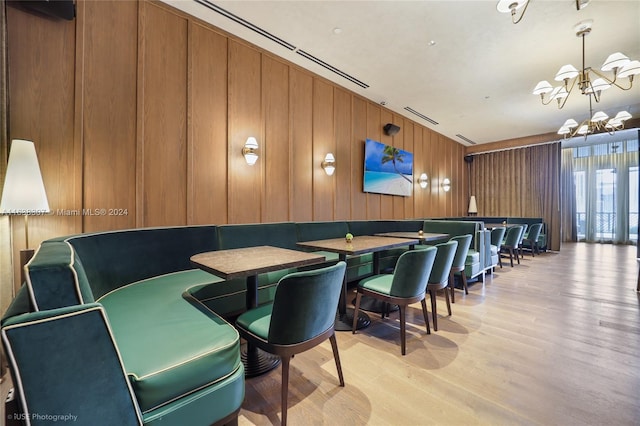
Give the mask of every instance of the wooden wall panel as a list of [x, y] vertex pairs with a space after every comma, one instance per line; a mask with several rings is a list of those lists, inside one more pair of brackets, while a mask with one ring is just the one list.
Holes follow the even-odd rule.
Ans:
[[[395, 137], [386, 135], [383, 130], [384, 125], [388, 123], [393, 123], [394, 119], [393, 115], [389, 110], [381, 109], [380, 116], [380, 124], [378, 125], [380, 134], [380, 138], [376, 140], [385, 144], [402, 148], [401, 146], [396, 146], [396, 141], [401, 144], [402, 142], [400, 134], [402, 131]], [[395, 196], [383, 194], [380, 197], [380, 219], [393, 219], [394, 215], [393, 214], [394, 200]]]
[[186, 158], [187, 80], [187, 39], [188, 29], [186, 20], [152, 3], [145, 2], [143, 7], [141, 45], [142, 53], [140, 79], [139, 83], [142, 87], [142, 122], [141, 137], [142, 163], [143, 185], [142, 190], [143, 226], [178, 225], [186, 225], [186, 199], [187, 165]]
[[353, 144], [351, 142], [353, 137], [351, 128], [352, 122], [352, 95], [342, 89], [334, 88], [334, 119], [336, 150], [335, 154], [337, 163], [337, 167], [333, 177], [336, 183], [335, 190], [336, 205], [335, 214], [335, 220], [347, 220], [351, 218], [351, 208], [350, 197], [353, 184], [351, 179], [352, 177], [350, 168], [352, 163], [351, 157]]
[[189, 37], [189, 110], [188, 171], [188, 224], [222, 224], [227, 223], [227, 98], [227, 38], [198, 24], [191, 23]]
[[350, 145], [352, 155], [351, 160], [351, 218], [358, 220], [365, 220], [367, 217], [367, 208], [368, 196], [363, 191], [364, 152], [364, 142], [367, 136], [367, 101], [358, 97], [354, 97], [353, 102], [353, 121], [352, 125], [353, 133], [353, 138]]
[[288, 66], [267, 56], [263, 55], [262, 76], [262, 87], [264, 126], [264, 156], [266, 173], [264, 178], [262, 222], [288, 221], [289, 217], [289, 197], [290, 177], [289, 134], [289, 93]]
[[416, 174], [416, 155], [414, 141], [414, 124], [408, 120], [403, 120], [403, 131], [405, 136], [403, 140], [404, 150], [412, 153], [414, 157], [413, 172], [412, 193], [411, 197], [402, 197], [402, 212], [394, 210], [394, 213], [397, 219], [411, 218], [415, 217], [414, 208], [414, 199], [417, 195], [420, 187], [416, 183], [419, 174]]
[[[9, 142], [13, 139], [26, 139], [34, 142], [52, 215], [29, 217], [29, 248], [36, 248], [43, 239], [81, 232], [82, 219], [80, 214], [66, 215], [61, 211], [77, 211], [82, 208], [81, 198], [82, 180], [80, 135], [76, 135], [75, 116], [75, 81], [74, 77], [76, 38], [75, 22], [46, 20], [41, 17], [7, 6], [7, 34], [9, 71], [8, 75], [9, 119]], [[14, 268], [14, 276], [19, 278], [19, 251], [26, 248], [24, 222], [22, 216], [13, 216], [11, 221]], [[16, 277], [15, 282], [19, 286], [19, 281]]]
[[290, 128], [291, 136], [290, 151], [291, 163], [290, 214], [291, 220], [300, 222], [313, 220], [313, 168], [312, 164], [313, 154], [312, 145], [313, 137], [313, 108], [312, 104], [313, 92], [313, 79], [311, 75], [292, 67], [290, 71]]
[[82, 26], [84, 44], [82, 50], [81, 103], [77, 106], [82, 109], [83, 175], [84, 208], [101, 212], [106, 211], [106, 215], [83, 215], [83, 230], [87, 232], [131, 228], [135, 227], [136, 147], [136, 103], [138, 5], [134, 2], [105, 1], [79, 3], [79, 8], [83, 13]]
[[[381, 142], [382, 130], [382, 123], [380, 107], [368, 101], [367, 106], [367, 138], [373, 139]], [[373, 220], [381, 218], [381, 195], [374, 193], [367, 193], [367, 215], [366, 219]]]
[[313, 205], [314, 209], [313, 220], [318, 221], [334, 220], [335, 207], [335, 176], [327, 176], [321, 166], [322, 161], [328, 152], [336, 153], [336, 145], [335, 141], [333, 108], [334, 100], [332, 86], [320, 79], [314, 79], [313, 94], [313, 156], [312, 160], [313, 180]]
[[[229, 41], [228, 101], [229, 167], [228, 187], [229, 195], [229, 209], [228, 213], [229, 223], [255, 223], [260, 222], [261, 216], [262, 170], [264, 166], [266, 148], [261, 129], [261, 56], [259, 52], [236, 41]], [[250, 136], [256, 137], [259, 147], [258, 152], [259, 158], [256, 164], [252, 166], [247, 165], [241, 153], [242, 148]]]
[[423, 132], [421, 126], [412, 126], [414, 149], [413, 147], [414, 157], [414, 182], [413, 212], [411, 217], [418, 218], [426, 217], [425, 216], [426, 187], [424, 190], [419, 184], [415, 183], [422, 173], [427, 173], [425, 149], [423, 139]]

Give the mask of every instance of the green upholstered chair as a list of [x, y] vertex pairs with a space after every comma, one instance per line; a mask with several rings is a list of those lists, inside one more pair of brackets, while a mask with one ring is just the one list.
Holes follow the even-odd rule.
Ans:
[[282, 424], [287, 425], [287, 408], [289, 365], [293, 355], [308, 350], [330, 338], [341, 387], [344, 383], [334, 329], [334, 325], [338, 302], [342, 287], [346, 266], [345, 262], [339, 262], [332, 266], [307, 271], [288, 274], [279, 281], [273, 302], [245, 312], [237, 318], [236, 325], [240, 335], [252, 344], [265, 351], [280, 356], [282, 363], [282, 389], [281, 393], [282, 409]]
[[406, 352], [406, 338], [405, 323], [406, 309], [408, 305], [420, 301], [422, 304], [422, 308], [428, 334], [430, 334], [430, 329], [425, 299], [426, 287], [436, 255], [436, 247], [429, 247], [408, 251], [400, 255], [396, 264], [393, 274], [385, 274], [377, 275], [361, 280], [358, 285], [355, 306], [354, 320], [352, 332], [356, 332], [358, 313], [360, 308], [361, 296], [366, 295], [389, 304], [399, 305], [399, 312], [401, 339], [401, 352], [404, 356]]
[[462, 235], [451, 238], [450, 241], [456, 241], [458, 244], [455, 253], [454, 259], [450, 270], [449, 279], [449, 285], [451, 293], [451, 302], [455, 304], [455, 274], [459, 273], [460, 278], [465, 294], [468, 294], [467, 281], [465, 270], [465, 263], [471, 243], [473, 237], [469, 234]]
[[519, 265], [520, 262], [518, 252], [518, 248], [521, 236], [523, 232], [523, 226], [512, 226], [507, 229], [505, 238], [502, 243], [501, 248], [501, 252], [508, 252], [510, 260], [511, 266], [513, 268], [513, 260], [514, 256], [515, 256]]
[[[500, 254], [501, 250], [502, 243], [506, 232], [506, 227], [496, 227], [491, 230], [491, 254], [493, 259], [494, 254], [497, 258], [497, 262], [502, 269], [502, 263]], [[497, 263], [493, 262], [491, 263], [494, 265]], [[495, 249], [495, 254], [493, 253]]]
[[[61, 424], [122, 425], [143, 425], [142, 415], [123, 366], [117, 347], [114, 342], [103, 308], [97, 302], [19, 315], [6, 320], [2, 329], [2, 340], [9, 361], [22, 417], [29, 420], [25, 424], [38, 425]], [[64, 414], [70, 417], [53, 417]]]
[[523, 253], [523, 241], [528, 229], [528, 224], [523, 224], [522, 227], [523, 228], [521, 232], [520, 237], [518, 244], [518, 248], [517, 253], [521, 258], [524, 258]]
[[448, 314], [451, 315], [451, 309], [448, 289], [450, 272], [458, 244], [457, 240], [436, 245], [437, 252], [433, 267], [431, 271], [426, 289], [430, 296], [432, 308], [432, 314], [434, 326], [434, 331], [438, 331], [437, 322], [437, 318], [436, 295], [437, 291], [444, 289], [445, 298], [447, 304]]
[[539, 255], [539, 239], [543, 224], [541, 223], [533, 223], [530, 228], [528, 232], [524, 235], [523, 242], [523, 246], [526, 245], [531, 249], [532, 257], [536, 257], [534, 256], [537, 251]]

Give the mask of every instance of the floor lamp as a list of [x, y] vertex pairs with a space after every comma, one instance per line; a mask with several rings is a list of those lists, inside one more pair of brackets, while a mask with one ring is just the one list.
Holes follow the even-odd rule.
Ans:
[[50, 212], [49, 206], [38, 161], [34, 144], [30, 141], [15, 139], [11, 145], [2, 195], [0, 202], [0, 214], [17, 215], [24, 216], [25, 238], [25, 249], [20, 251], [21, 285], [25, 280], [24, 266], [34, 254], [34, 250], [29, 248], [28, 215], [41, 215]]

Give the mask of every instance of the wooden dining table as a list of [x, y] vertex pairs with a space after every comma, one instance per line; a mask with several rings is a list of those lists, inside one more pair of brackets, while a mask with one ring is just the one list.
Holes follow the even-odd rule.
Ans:
[[[297, 245], [303, 248], [313, 250], [322, 250], [339, 254], [339, 260], [346, 261], [348, 255], [359, 255], [369, 253], [373, 253], [373, 270], [374, 274], [378, 274], [380, 270], [379, 264], [380, 254], [382, 250], [405, 246], [415, 245], [419, 243], [418, 238], [413, 239], [377, 236], [356, 236], [348, 243], [344, 237], [338, 238], [301, 242]], [[347, 277], [345, 273], [342, 291], [336, 316], [335, 331], [350, 331], [352, 328], [354, 312], [354, 308], [347, 308]], [[367, 314], [363, 312], [359, 312], [357, 324], [357, 329], [366, 328], [370, 323], [370, 319]]]
[[401, 231], [394, 232], [389, 232], [373, 234], [376, 236], [390, 237], [399, 238], [414, 239], [418, 239], [420, 243], [424, 243], [437, 241], [450, 238], [450, 234], [442, 233], [428, 233], [424, 232], [422, 233], [417, 232]]
[[[285, 269], [318, 264], [326, 260], [325, 256], [307, 252], [270, 246], [251, 247], [219, 250], [197, 254], [190, 258], [191, 263], [198, 268], [227, 280], [238, 278], [246, 278], [246, 310], [252, 309], [258, 306], [258, 274]], [[241, 348], [241, 355], [245, 370], [245, 377], [253, 377], [267, 372], [276, 367], [280, 362], [279, 357], [263, 351], [252, 345], [247, 344]]]

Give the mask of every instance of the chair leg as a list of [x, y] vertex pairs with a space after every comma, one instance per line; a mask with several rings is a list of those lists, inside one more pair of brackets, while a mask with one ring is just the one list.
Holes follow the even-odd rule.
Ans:
[[427, 334], [431, 334], [430, 326], [429, 321], [427, 309], [426, 304], [426, 298], [423, 298], [421, 302], [422, 308], [426, 326]]
[[516, 259], [518, 264], [520, 264], [520, 257], [518, 253], [519, 253], [519, 250], [517, 246], [515, 250], [516, 254]]
[[511, 267], [515, 266], [513, 264], [513, 249], [511, 248], [507, 249], [509, 250], [509, 254], [511, 266]]
[[288, 395], [289, 366], [291, 357], [281, 357], [282, 363], [282, 369], [281, 402], [281, 411], [282, 409], [281, 422], [282, 426], [286, 426], [287, 423]]
[[462, 271], [461, 272], [461, 279], [462, 281], [465, 294], [470, 294], [468, 293], [467, 278], [464, 270]]
[[450, 271], [449, 278], [449, 283], [448, 288], [445, 289], [445, 292], [448, 292], [450, 289], [451, 295], [451, 302], [455, 304], [455, 280], [454, 273]]
[[401, 354], [404, 356], [406, 353], [406, 320], [405, 316], [406, 312], [405, 306], [399, 304], [400, 333], [401, 335]]
[[343, 387], [345, 386], [341, 364], [338, 350], [337, 341], [334, 333], [330, 338], [337, 370], [338, 373], [340, 386]]
[[501, 254], [499, 250], [498, 254], [499, 260], [499, 265], [502, 270], [503, 267], [501, 258]]
[[356, 298], [356, 299], [353, 322], [352, 327], [352, 334], [355, 334], [357, 325], [359, 311], [362, 293], [358, 292]]
[[450, 299], [449, 301], [449, 295], [445, 288], [445, 298], [447, 306], [448, 314], [450, 316], [452, 315]]
[[435, 291], [429, 290], [430, 298], [431, 299], [432, 311], [433, 325], [434, 331], [438, 331], [437, 320], [436, 296]]

